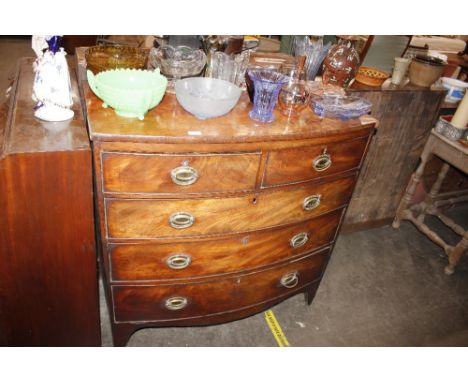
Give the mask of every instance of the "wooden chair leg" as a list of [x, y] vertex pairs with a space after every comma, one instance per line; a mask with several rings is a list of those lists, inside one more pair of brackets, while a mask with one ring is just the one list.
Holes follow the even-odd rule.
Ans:
[[401, 220], [404, 218], [404, 214], [410, 205], [414, 195], [416, 189], [421, 179], [422, 174], [426, 163], [422, 161], [417, 170], [411, 177], [410, 183], [409, 183], [404, 195], [397, 209], [396, 213], [395, 218], [391, 226], [396, 229], [400, 227]]
[[400, 227], [401, 220], [404, 219], [406, 213], [411, 204], [417, 187], [421, 180], [426, 165], [429, 160], [432, 156], [432, 148], [433, 142], [430, 136], [420, 157], [421, 161], [415, 173], [411, 177], [410, 181], [405, 191], [405, 193], [399, 205], [393, 222], [392, 227], [396, 229]]
[[453, 250], [448, 253], [448, 258], [449, 264], [445, 267], [444, 272], [445, 270], [445, 274], [450, 275], [454, 273], [456, 265], [457, 265], [460, 260], [462, 255], [468, 250], [468, 230], [464, 235], [463, 237], [460, 241], [453, 249]]
[[440, 190], [442, 184], [450, 168], [450, 166], [448, 163], [444, 163], [441, 168], [439, 172], [436, 180], [431, 188], [430, 192], [429, 193], [428, 198], [430, 198], [430, 201], [434, 200], [437, 196]]

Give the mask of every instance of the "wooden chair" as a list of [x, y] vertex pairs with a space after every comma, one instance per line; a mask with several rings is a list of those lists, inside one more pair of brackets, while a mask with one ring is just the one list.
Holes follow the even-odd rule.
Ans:
[[[399, 229], [401, 220], [410, 220], [424, 235], [443, 248], [448, 258], [448, 264], [445, 268], [445, 272], [448, 276], [453, 273], [461, 257], [468, 250], [468, 231], [443, 214], [442, 208], [464, 202], [468, 202], [468, 191], [464, 190], [444, 195], [439, 193], [441, 185], [451, 165], [468, 174], [468, 148], [460, 143], [448, 139], [432, 130], [421, 155], [421, 162], [416, 171], [412, 176], [405, 193], [400, 203], [392, 226]], [[421, 203], [413, 203], [413, 197], [422, 177], [425, 167], [433, 154], [445, 161], [430, 191]], [[454, 246], [448, 244], [435, 232], [428, 227], [424, 222], [426, 215], [434, 216], [463, 238]]]

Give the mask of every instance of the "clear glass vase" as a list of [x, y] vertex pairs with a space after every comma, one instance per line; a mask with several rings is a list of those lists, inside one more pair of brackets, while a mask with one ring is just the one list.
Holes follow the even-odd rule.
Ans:
[[275, 70], [269, 69], [262, 69], [258, 70], [249, 70], [248, 73], [254, 85], [254, 93], [253, 108], [249, 114], [250, 118], [257, 122], [268, 123], [273, 122], [275, 118], [273, 112], [278, 99], [278, 95], [283, 85], [288, 82], [289, 78]]
[[331, 47], [324, 61], [323, 82], [325, 85], [329, 84], [338, 86], [344, 88], [348, 86], [351, 81], [355, 76], [360, 65], [360, 61], [359, 54], [354, 47], [354, 41], [346, 38], [341, 38], [338, 43]]

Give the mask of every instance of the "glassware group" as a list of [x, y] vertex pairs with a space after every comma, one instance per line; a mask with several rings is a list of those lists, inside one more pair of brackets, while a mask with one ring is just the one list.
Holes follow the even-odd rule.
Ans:
[[277, 103], [280, 113], [289, 118], [297, 117], [309, 104], [314, 112], [320, 117], [328, 117], [344, 119], [353, 118], [368, 112], [371, 106], [346, 97], [339, 99], [325, 96], [311, 100], [313, 92], [310, 87], [323, 61], [323, 83], [346, 87], [354, 76], [359, 66], [359, 57], [350, 40], [340, 39], [338, 43], [330, 48], [330, 43], [324, 46], [322, 38], [312, 39], [306, 36], [297, 36], [294, 40], [294, 54], [296, 58], [294, 63], [277, 66], [249, 66], [250, 58], [250, 51], [231, 54], [211, 49], [207, 52], [185, 46], [175, 47], [168, 45], [152, 49], [149, 56], [149, 66], [153, 68], [159, 67], [164, 75], [168, 76], [170, 80], [168, 87], [173, 89], [176, 81], [185, 77], [202, 76], [227, 81], [241, 88], [245, 86], [253, 106], [248, 116], [256, 122], [269, 123], [275, 121], [274, 110]]

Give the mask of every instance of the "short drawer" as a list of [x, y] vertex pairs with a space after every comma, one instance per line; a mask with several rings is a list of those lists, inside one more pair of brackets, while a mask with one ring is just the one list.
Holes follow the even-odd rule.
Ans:
[[188, 242], [159, 244], [120, 244], [109, 245], [112, 281], [129, 281], [162, 280], [201, 277], [244, 271], [266, 266], [283, 261], [290, 257], [309, 252], [316, 248], [326, 245], [333, 241], [342, 213], [342, 209], [326, 215], [284, 228], [278, 228], [211, 240], [197, 240]]
[[344, 142], [315, 146], [271, 151], [268, 155], [267, 165], [263, 182], [263, 186], [271, 186], [275, 185], [307, 181], [316, 178], [349, 170], [359, 166], [367, 144], [368, 137], [364, 137], [355, 140]]
[[103, 188], [105, 192], [130, 193], [187, 193], [250, 190], [254, 188], [260, 161], [260, 153], [226, 154], [189, 154], [185, 155], [173, 154], [149, 154], [102, 152], [101, 157], [103, 180]]
[[165, 285], [157, 286], [112, 286], [115, 321], [121, 322], [177, 320], [224, 313], [238, 310], [286, 295], [316, 280], [321, 276], [327, 262], [329, 249], [265, 271], [225, 278], [217, 281], [202, 283]]
[[170, 200], [148, 199], [105, 199], [105, 206], [109, 238], [143, 239], [156, 238], [193, 237], [195, 236], [245, 232], [298, 222], [323, 214], [343, 206], [348, 203], [352, 193], [355, 180], [355, 175], [329, 182], [315, 184], [284, 190], [274, 190], [242, 196], [199, 199]]

